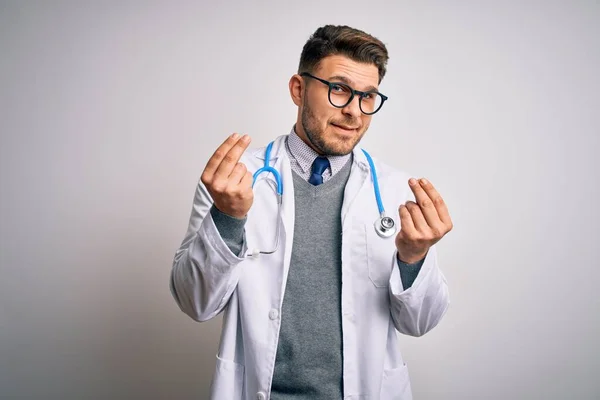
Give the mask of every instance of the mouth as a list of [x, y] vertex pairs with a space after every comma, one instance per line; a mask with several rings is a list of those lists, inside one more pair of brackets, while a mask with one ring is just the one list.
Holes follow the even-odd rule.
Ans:
[[344, 132], [348, 133], [352, 133], [356, 132], [359, 128], [360, 127], [355, 127], [344, 125], [340, 125], [332, 123], [333, 126]]

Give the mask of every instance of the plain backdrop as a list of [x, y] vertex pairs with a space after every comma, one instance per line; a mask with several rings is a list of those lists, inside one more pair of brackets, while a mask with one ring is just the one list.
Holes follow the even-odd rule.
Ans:
[[456, 228], [438, 244], [441, 266], [449, 282], [452, 306], [439, 326], [421, 338], [402, 337], [402, 350], [409, 367], [415, 399], [600, 399], [600, 313], [598, 244], [600, 169], [597, 153], [600, 147], [600, 4], [596, 1], [351, 1], [259, 2], [41, 1], [0, 1], [0, 264], [0, 398], [11, 399], [206, 399], [213, 370], [220, 329], [220, 317], [200, 325], [180, 312], [170, 294], [168, 285], [173, 256], [186, 230], [195, 188], [207, 160], [219, 143], [232, 132], [250, 133], [254, 146], [263, 146], [276, 136], [288, 133], [297, 115], [286, 85], [296, 70], [302, 46], [316, 28], [327, 23], [352, 25], [378, 37], [389, 47], [389, 71], [380, 88], [389, 98], [361, 144], [379, 159], [415, 175], [429, 177], [447, 201]]

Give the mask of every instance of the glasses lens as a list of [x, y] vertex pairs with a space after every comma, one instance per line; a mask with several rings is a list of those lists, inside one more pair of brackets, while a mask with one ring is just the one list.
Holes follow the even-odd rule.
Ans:
[[371, 114], [377, 112], [381, 106], [383, 102], [383, 97], [379, 93], [375, 92], [368, 92], [363, 96], [361, 97], [360, 102], [361, 111], [367, 114]]
[[347, 105], [350, 101], [352, 95], [352, 91], [350, 87], [346, 85], [342, 84], [333, 83], [330, 87], [329, 95], [331, 103], [336, 107], [343, 107]]

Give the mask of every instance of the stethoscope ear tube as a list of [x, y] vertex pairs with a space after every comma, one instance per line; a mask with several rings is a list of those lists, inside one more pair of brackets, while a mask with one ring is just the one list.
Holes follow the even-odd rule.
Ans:
[[271, 172], [275, 178], [276, 184], [276, 190], [277, 194], [281, 197], [283, 193], [283, 187], [280, 174], [275, 168], [269, 165], [270, 159], [270, 155], [272, 147], [274, 142], [270, 142], [266, 149], [265, 154], [264, 166], [257, 170], [253, 175], [253, 179], [252, 188], [255, 184], [259, 175], [264, 172]]

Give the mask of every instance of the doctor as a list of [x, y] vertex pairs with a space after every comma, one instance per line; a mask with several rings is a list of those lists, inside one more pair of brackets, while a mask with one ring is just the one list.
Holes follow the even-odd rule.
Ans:
[[[419, 337], [437, 326], [449, 305], [447, 283], [439, 268], [435, 245], [453, 226], [444, 201], [429, 180], [415, 179], [376, 160], [356, 146], [387, 98], [377, 89], [386, 72], [388, 54], [384, 43], [366, 33], [349, 27], [328, 25], [317, 29], [304, 46], [298, 72], [289, 81], [290, 98], [298, 108], [297, 120], [290, 134], [278, 137], [268, 148], [249, 150], [250, 136], [233, 134], [210, 157], [197, 187], [187, 233], [174, 258], [170, 287], [179, 308], [196, 321], [206, 321], [223, 312], [223, 326], [210, 398], [227, 400], [246, 399], [412, 399], [408, 371], [400, 353], [398, 333]], [[264, 166], [267, 170], [252, 176]]]

